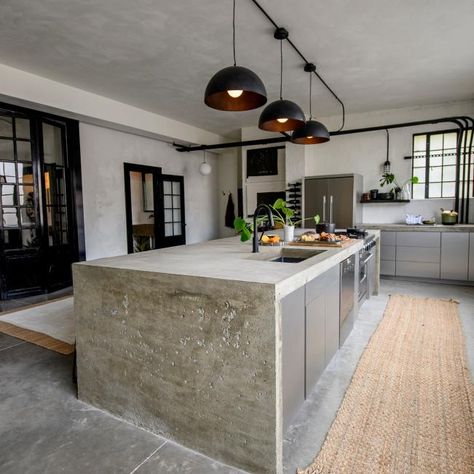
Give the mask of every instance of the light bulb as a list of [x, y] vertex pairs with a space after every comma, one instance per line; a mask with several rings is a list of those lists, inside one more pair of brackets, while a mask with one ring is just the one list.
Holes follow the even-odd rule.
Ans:
[[314, 137], [310, 136], [305, 137], [308, 139], [312, 139]]
[[277, 118], [277, 122], [282, 123], [286, 123], [288, 120], [288, 118]]
[[212, 170], [212, 168], [210, 164], [206, 162], [202, 162], [199, 169], [200, 174], [205, 176], [210, 174]]
[[243, 94], [243, 90], [227, 90], [228, 95], [233, 98], [237, 98], [241, 96]]

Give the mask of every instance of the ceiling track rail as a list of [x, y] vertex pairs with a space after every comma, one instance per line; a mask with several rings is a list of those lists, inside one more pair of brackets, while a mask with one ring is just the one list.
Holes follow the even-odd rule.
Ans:
[[[318, 79], [339, 103], [342, 109], [342, 123], [338, 131], [340, 131], [344, 128], [345, 124], [345, 107], [343, 102], [317, 71], [317, 70], [312, 71]], [[268, 13], [260, 4], [257, 0], [251, 0], [275, 28], [279, 28], [280, 27], [272, 18]], [[293, 43], [289, 37], [287, 37], [286, 40], [303, 61], [307, 65], [311, 64], [296, 45]]]

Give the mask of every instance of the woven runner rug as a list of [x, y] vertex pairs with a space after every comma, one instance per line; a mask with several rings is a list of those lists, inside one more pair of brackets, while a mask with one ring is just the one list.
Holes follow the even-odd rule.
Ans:
[[362, 356], [347, 392], [320, 452], [310, 466], [297, 472], [301, 474], [329, 473], [340, 474], [346, 473], [363, 474], [374, 473], [409, 474], [474, 473], [474, 392], [465, 355], [463, 336], [456, 302], [437, 299], [395, 295], [390, 297], [384, 316]]
[[15, 310], [0, 313], [0, 332], [66, 355], [74, 352], [75, 334], [74, 323], [73, 300], [73, 296], [68, 296], [50, 301], [32, 305]]

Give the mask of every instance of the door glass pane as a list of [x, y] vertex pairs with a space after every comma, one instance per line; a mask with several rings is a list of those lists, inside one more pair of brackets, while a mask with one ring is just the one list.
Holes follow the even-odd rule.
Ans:
[[5, 137], [12, 137], [13, 135], [12, 118], [4, 116], [0, 116], [0, 136]]
[[0, 160], [9, 160], [13, 161], [14, 159], [14, 153], [13, 140], [1, 139], [0, 140]]
[[31, 162], [32, 158], [31, 151], [31, 143], [28, 141], [16, 141], [17, 149], [17, 157], [18, 161], [22, 161]]
[[172, 189], [171, 184], [173, 184], [169, 181], [164, 181], [163, 184], [164, 194], [172, 194]]
[[36, 229], [35, 228], [31, 228], [29, 229], [23, 229], [21, 234], [22, 238], [22, 246], [25, 248], [39, 247], [39, 240], [37, 237]]
[[44, 162], [47, 163], [53, 163], [60, 166], [64, 166], [62, 137], [61, 132], [61, 128], [44, 123], [43, 126], [43, 140]]
[[1, 204], [4, 206], [13, 206], [17, 204], [16, 193], [16, 186], [14, 185], [1, 185], [0, 183]]
[[172, 202], [172, 197], [170, 196], [166, 196], [165, 194], [164, 199], [164, 207], [170, 209], [173, 207]]
[[2, 216], [3, 226], [6, 227], [14, 228], [19, 227], [18, 217], [17, 210], [16, 208], [5, 208], [5, 206], [2, 210]]
[[173, 194], [176, 195], [180, 195], [180, 191], [181, 185], [179, 182], [173, 182], [172, 184]]
[[181, 235], [181, 223], [175, 223], [173, 226], [174, 234], [175, 236], [180, 235]]
[[16, 183], [16, 170], [15, 163], [11, 162], [0, 162], [0, 184], [11, 183]]
[[181, 200], [179, 196], [173, 196], [173, 208], [176, 209], [180, 209]]
[[173, 222], [173, 211], [170, 209], [165, 209], [165, 217], [164, 215], [165, 221], [166, 223]]
[[27, 164], [22, 163], [18, 163], [17, 165], [18, 173], [18, 181], [21, 183], [29, 184], [33, 184], [34, 182], [32, 166]]
[[129, 175], [130, 185], [130, 193], [132, 217], [132, 226], [133, 252], [139, 252], [153, 249], [155, 246], [155, 238], [153, 204], [153, 175], [150, 173], [144, 173], [136, 171], [130, 171]]
[[36, 221], [35, 216], [35, 212], [33, 207], [21, 207], [20, 209], [21, 221], [22, 227], [30, 227], [34, 226]]
[[16, 138], [29, 139], [30, 139], [30, 120], [21, 118], [17, 118], [15, 119], [15, 123], [16, 131], [15, 129], [16, 137]]
[[21, 185], [21, 183], [18, 187], [19, 191], [19, 204], [25, 206], [33, 207], [34, 203], [34, 190], [33, 186], [29, 185]]
[[181, 211], [176, 209], [176, 210], [173, 211], [173, 215], [175, 223], [176, 222], [181, 222]]
[[165, 237], [173, 236], [173, 224], [165, 224]]

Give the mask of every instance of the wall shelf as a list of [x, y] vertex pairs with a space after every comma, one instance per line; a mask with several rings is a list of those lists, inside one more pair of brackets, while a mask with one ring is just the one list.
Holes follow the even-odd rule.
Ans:
[[376, 199], [378, 200], [373, 200], [365, 201], [361, 200], [360, 203], [366, 204], [367, 203], [407, 203], [411, 201], [409, 200], [401, 200], [393, 199], [389, 200], [381, 199]]

